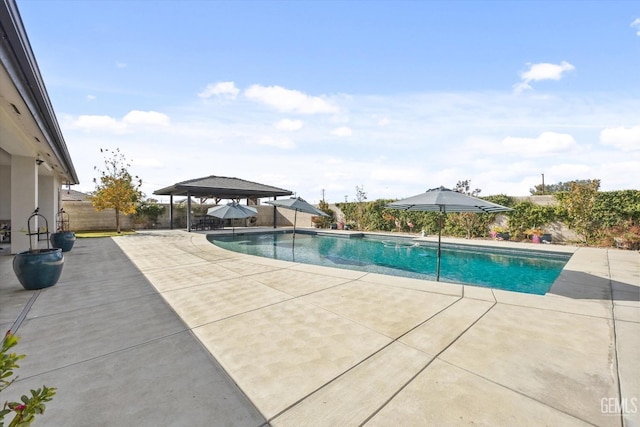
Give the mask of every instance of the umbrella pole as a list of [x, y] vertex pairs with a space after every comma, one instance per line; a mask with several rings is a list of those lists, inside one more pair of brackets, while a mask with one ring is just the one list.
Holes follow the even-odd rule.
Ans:
[[295, 233], [297, 218], [297, 210], [295, 210], [294, 213], [294, 220], [293, 235], [293, 239], [292, 248], [295, 248]]
[[442, 219], [443, 213], [444, 212], [440, 211], [439, 222], [438, 246], [437, 257], [437, 270], [436, 281], [439, 281], [440, 274], [441, 252], [441, 239], [442, 223]]

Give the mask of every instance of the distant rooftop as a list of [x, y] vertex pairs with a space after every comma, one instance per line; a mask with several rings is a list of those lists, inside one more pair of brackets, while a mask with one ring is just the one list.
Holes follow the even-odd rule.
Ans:
[[89, 201], [89, 195], [75, 190], [67, 189], [62, 189], [61, 193], [61, 197], [62, 201]]

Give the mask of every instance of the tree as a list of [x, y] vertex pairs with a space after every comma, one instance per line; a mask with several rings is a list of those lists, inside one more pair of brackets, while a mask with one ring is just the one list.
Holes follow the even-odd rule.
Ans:
[[476, 189], [472, 191], [470, 191], [471, 186], [470, 184], [471, 180], [461, 180], [459, 181], [458, 181], [455, 187], [455, 191], [463, 194], [475, 197], [478, 197], [481, 191], [481, 189]]
[[588, 244], [593, 242], [598, 230], [598, 226], [597, 221], [592, 217], [592, 212], [596, 204], [600, 183], [600, 179], [570, 182], [570, 191], [566, 193], [559, 193], [555, 195], [559, 201], [561, 213], [566, 221], [568, 226], [574, 230], [584, 238], [584, 242]]
[[331, 224], [335, 222], [335, 212], [330, 208], [328, 203], [324, 199], [319, 202], [318, 209], [329, 215], [329, 216], [325, 217], [321, 216], [317, 217], [320, 225], [323, 228], [329, 228]]
[[587, 184], [592, 180], [574, 180], [572, 181], [564, 182], [560, 182], [556, 184], [545, 185], [541, 184], [535, 185], [534, 188], [529, 190], [532, 195], [546, 195], [553, 194], [561, 192], [566, 192], [570, 191], [572, 183], [583, 184]]
[[118, 233], [121, 233], [120, 224], [120, 213], [127, 215], [136, 213], [137, 202], [141, 199], [141, 195], [140, 188], [142, 184], [142, 180], [137, 176], [133, 176], [129, 173], [128, 169], [131, 165], [127, 162], [125, 156], [121, 153], [119, 147], [115, 151], [106, 149], [99, 149], [105, 156], [105, 169], [101, 170], [96, 167], [93, 169], [100, 172], [100, 179], [94, 178], [96, 189], [91, 196], [92, 204], [97, 211], [101, 211], [110, 208], [115, 210], [116, 218], [116, 228]]
[[157, 203], [157, 200], [153, 199], [147, 199], [145, 200], [141, 200], [137, 203], [136, 208], [136, 217], [142, 219], [146, 218], [147, 222], [145, 225], [147, 228], [150, 224], [153, 227], [155, 227], [158, 221], [158, 217], [164, 213], [166, 209], [165, 207]]
[[364, 186], [356, 186], [356, 199], [357, 203], [356, 208], [356, 221], [358, 229], [362, 230], [364, 226], [363, 222], [364, 218], [364, 214], [365, 206], [364, 201], [368, 199], [366, 193], [364, 190]]
[[[460, 228], [464, 229], [466, 238], [468, 239], [472, 238], [476, 234], [482, 231], [487, 231], [483, 229], [488, 228], [487, 220], [482, 221], [482, 218], [476, 213], [466, 212], [464, 213], [459, 213], [453, 214], [448, 217], [449, 228]], [[471, 190], [470, 180], [459, 180], [455, 187], [455, 191], [467, 195], [474, 197], [477, 197], [481, 191], [480, 189]]]
[[367, 195], [365, 191], [364, 190], [364, 186], [356, 186], [356, 200], [359, 204], [360, 203], [366, 200], [367, 200]]
[[519, 240], [527, 237], [527, 231], [541, 228], [555, 220], [555, 208], [552, 206], [545, 206], [533, 203], [527, 199], [517, 203], [513, 207], [513, 211], [506, 213], [508, 220], [508, 225], [509, 231], [514, 239]]

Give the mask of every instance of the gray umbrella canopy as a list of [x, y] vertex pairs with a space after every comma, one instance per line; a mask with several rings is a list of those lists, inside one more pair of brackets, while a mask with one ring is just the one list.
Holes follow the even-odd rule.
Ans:
[[[257, 211], [255, 208], [242, 205], [236, 202], [233, 202], [226, 205], [222, 205], [213, 207], [208, 209], [207, 215], [216, 217], [222, 219], [242, 219], [252, 217], [257, 215]], [[232, 226], [232, 231], [234, 235], [235, 232], [235, 227]]]
[[459, 212], [488, 213], [503, 212], [512, 210], [512, 209], [501, 205], [490, 202], [442, 187], [428, 190], [424, 193], [388, 204], [388, 208], [410, 211], [436, 211], [441, 213], [440, 217], [438, 235], [437, 269], [436, 280], [439, 281], [440, 271], [442, 216], [447, 212]]
[[324, 216], [330, 216], [322, 211], [316, 208], [301, 198], [299, 197], [294, 198], [279, 200], [267, 201], [266, 203], [279, 207], [281, 207], [303, 212], [315, 215]]
[[207, 215], [212, 216], [223, 219], [239, 219], [251, 217], [257, 215], [257, 210], [254, 208], [239, 204], [235, 202], [224, 205], [216, 206], [208, 209]]
[[295, 234], [297, 218], [297, 213], [298, 211], [320, 216], [330, 216], [299, 197], [294, 198], [279, 200], [268, 201], [265, 203], [275, 206], [293, 210], [295, 211], [294, 216], [293, 239], [294, 239], [293, 245], [295, 245]]
[[391, 203], [386, 207], [414, 211], [428, 211], [451, 212], [466, 212], [487, 213], [508, 211], [513, 209], [490, 202], [442, 187], [428, 190], [424, 193], [405, 199]]

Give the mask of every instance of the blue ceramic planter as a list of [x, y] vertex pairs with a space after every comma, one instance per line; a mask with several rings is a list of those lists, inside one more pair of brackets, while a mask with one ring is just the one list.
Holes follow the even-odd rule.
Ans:
[[67, 252], [71, 250], [76, 240], [75, 232], [66, 231], [64, 232], [57, 232], [51, 234], [50, 239], [51, 245], [55, 248], [60, 248], [63, 252]]
[[64, 256], [61, 248], [53, 248], [51, 249], [45, 249], [21, 252], [16, 254], [13, 260], [13, 269], [19, 281], [26, 290], [36, 290], [52, 286], [56, 284], [61, 274], [64, 263]]

